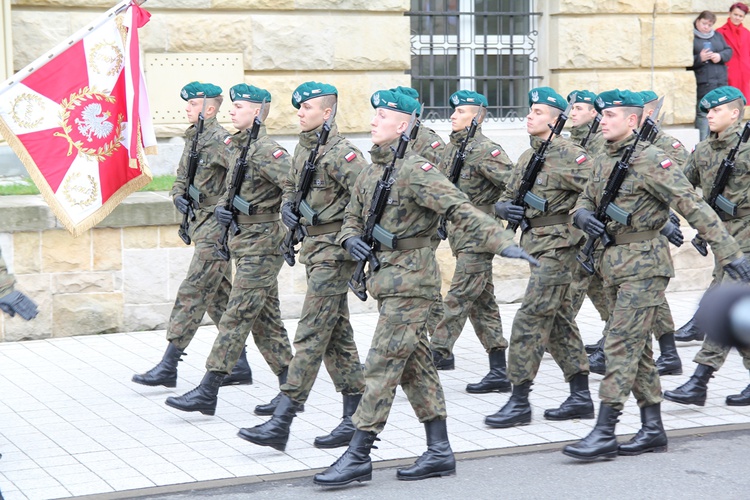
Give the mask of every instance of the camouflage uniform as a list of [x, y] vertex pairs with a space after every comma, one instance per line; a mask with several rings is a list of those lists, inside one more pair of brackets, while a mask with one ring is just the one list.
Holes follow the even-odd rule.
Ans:
[[[592, 159], [604, 152], [606, 141], [603, 136], [600, 128], [597, 132], [591, 135], [585, 147], [587, 152]], [[570, 131], [571, 135], [569, 140], [579, 146], [587, 136], [590, 128], [594, 121], [591, 122], [571, 127]]]
[[[304, 237], [300, 251], [300, 262], [306, 265], [307, 279], [307, 291], [294, 342], [295, 354], [289, 366], [287, 382], [280, 389], [297, 403], [305, 403], [323, 361], [338, 393], [354, 395], [364, 392], [364, 377], [349, 318], [347, 296], [348, 288], [347, 283], [357, 265], [349, 255], [336, 241], [350, 193], [358, 175], [367, 165], [359, 150], [340, 135], [335, 124], [331, 128], [328, 142], [322, 146], [317, 156], [316, 169], [310, 190], [304, 200], [319, 214], [318, 226], [308, 226], [309, 231], [327, 224], [339, 223], [338, 227], [319, 235]], [[293, 158], [294, 168], [284, 184], [284, 202], [293, 200], [304, 165], [316, 143], [322, 126], [315, 130], [301, 133]], [[302, 223], [307, 226], [307, 222], [303, 217]]]
[[0, 297], [3, 297], [14, 291], [15, 280], [13, 275], [8, 273], [6, 264], [2, 257], [2, 253], [0, 249]]
[[[685, 175], [694, 186], [702, 188], [705, 197], [709, 196], [713, 182], [718, 172], [719, 167], [731, 148], [735, 146], [738, 140], [737, 134], [742, 132], [742, 128], [738, 122], [720, 134], [711, 133], [708, 139], [698, 144], [689, 159], [684, 171]], [[728, 199], [738, 205], [738, 218], [724, 220], [724, 225], [740, 246], [741, 250], [746, 256], [750, 256], [750, 203], [749, 194], [750, 191], [750, 144], [745, 143], [740, 148], [735, 161], [735, 170], [722, 194]], [[731, 348], [720, 346], [706, 337], [701, 349], [694, 358], [695, 362], [719, 370], [724, 363]], [[723, 267], [716, 260], [711, 287], [724, 279]], [[744, 367], [750, 370], [750, 348], [737, 348], [743, 358]]]
[[[512, 245], [512, 235], [490, 217], [476, 210], [459, 190], [432, 165], [410, 150], [404, 159], [397, 161], [393, 175], [394, 183], [380, 225], [400, 238], [423, 238], [421, 247], [409, 250], [382, 250], [376, 253], [381, 265], [378, 271], [367, 276], [367, 288], [371, 296], [378, 301], [380, 315], [365, 366], [365, 392], [352, 419], [358, 430], [378, 433], [383, 430], [394, 398], [397, 385], [401, 385], [421, 423], [446, 418], [445, 402], [442, 387], [429, 350], [426, 324], [430, 310], [440, 293], [440, 275], [430, 241], [436, 231], [440, 215], [446, 215], [454, 225], [457, 251], [490, 251], [497, 253]], [[338, 240], [341, 244], [351, 237], [361, 235], [376, 185], [393, 156], [390, 148], [395, 142], [371, 149], [372, 165], [365, 169], [357, 179]]]
[[[603, 403], [620, 412], [632, 391], [642, 409], [662, 402], [660, 381], [653, 357], [650, 339], [658, 309], [664, 302], [664, 290], [674, 273], [668, 240], [658, 233], [668, 219], [670, 205], [680, 212], [711, 244], [723, 264], [729, 263], [738, 255], [739, 247], [723, 227], [717, 215], [697, 195], [679, 168], [674, 167], [666, 155], [656, 147], [640, 142], [634, 153], [632, 163], [615, 202], [624, 211], [632, 213], [631, 226], [624, 226], [615, 221], [608, 221], [607, 232], [616, 238], [629, 237], [632, 242], [612, 245], [605, 249], [602, 258], [596, 264], [605, 281], [607, 295], [614, 305], [605, 344], [606, 373], [600, 387], [600, 397]], [[584, 192], [576, 206], [576, 210], [583, 208], [594, 211], [614, 165], [634, 138], [629, 137], [621, 141], [607, 144], [607, 153], [596, 158], [591, 176]]]
[[[543, 213], [531, 207], [526, 208], [525, 214], [531, 226], [521, 237], [521, 247], [541, 262], [540, 267], [531, 267], [531, 274], [521, 307], [514, 318], [508, 354], [508, 377], [514, 386], [533, 381], [537, 373], [546, 347], [561, 368], [568, 383], [577, 374], [588, 374], [589, 365], [575, 320], [569, 290], [573, 272], [578, 265], [575, 258], [578, 244], [584, 235], [569, 223], [569, 219], [545, 221], [547, 217], [565, 217], [570, 211], [583, 188], [591, 167], [591, 162], [583, 149], [560, 136], [554, 136], [547, 150], [546, 160], [531, 192], [548, 201], [548, 211]], [[513, 200], [526, 166], [534, 152], [544, 139], [532, 135], [530, 149], [522, 153], [502, 199]]]
[[[456, 267], [450, 289], [443, 303], [444, 315], [431, 337], [431, 348], [448, 357], [466, 322], [469, 318], [481, 343], [488, 353], [494, 349], [506, 349], [508, 344], [502, 333], [502, 323], [494, 292], [492, 265], [494, 253], [457, 252], [449, 227], [449, 242], [456, 257]], [[502, 148], [478, 131], [466, 147], [466, 159], [456, 186], [469, 197], [473, 205], [486, 213], [493, 213], [494, 204], [504, 191], [514, 165]], [[467, 129], [450, 134], [450, 143], [445, 152], [444, 159], [437, 167], [448, 176], [453, 158], [468, 133]]]
[[[204, 130], [198, 140], [197, 149], [199, 156], [194, 185], [206, 199], [195, 212], [196, 220], [190, 222], [189, 234], [196, 247], [186, 277], [180, 285], [167, 329], [167, 339], [182, 351], [188, 346], [207, 311], [213, 322], [218, 325], [225, 310], [231, 291], [231, 271], [229, 263], [218, 258], [214, 253], [214, 246], [219, 238], [222, 228], [214, 218], [213, 210], [220, 195], [225, 191], [226, 167], [222, 156], [230, 135], [213, 117], [204, 121]], [[185, 146], [177, 171], [177, 176], [170, 193], [172, 197], [183, 195], [188, 187], [187, 171], [191, 146], [196, 133], [196, 128], [193, 124], [185, 133]]]
[[661, 130], [657, 129], [657, 133], [653, 139], [652, 144], [661, 150], [665, 154], [680, 168], [684, 168], [689, 158], [690, 154], [681, 142], [675, 138]]
[[[218, 334], [206, 363], [206, 369], [212, 372], [229, 373], [239, 357], [251, 329], [256, 345], [273, 372], [278, 375], [287, 367], [292, 357], [291, 347], [288, 336], [280, 317], [277, 277], [283, 263], [279, 248], [283, 240], [285, 231], [278, 217], [283, 183], [291, 168], [291, 159], [287, 152], [267, 135], [265, 126], [261, 126], [257, 140], [250, 146], [247, 156], [248, 169], [238, 195], [254, 208], [253, 215], [237, 215], [240, 233], [229, 238], [229, 248], [236, 265], [236, 272], [227, 308], [218, 326]], [[225, 151], [225, 163], [228, 167], [227, 188], [231, 182], [232, 174], [241, 149], [247, 141], [249, 129], [234, 135]], [[217, 204], [225, 206], [229, 194], [225, 192]], [[253, 222], [259, 218], [270, 220], [266, 222]]]

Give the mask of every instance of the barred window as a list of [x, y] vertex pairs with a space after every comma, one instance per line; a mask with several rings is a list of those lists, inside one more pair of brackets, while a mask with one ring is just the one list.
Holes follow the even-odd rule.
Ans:
[[474, 90], [486, 96], [489, 102], [488, 116], [497, 120], [508, 121], [526, 116], [528, 110], [527, 93], [541, 77], [536, 75], [536, 23], [541, 13], [533, 12], [533, 0], [411, 0], [411, 11], [406, 13], [411, 19], [412, 86], [420, 92], [420, 99], [424, 102], [426, 119], [447, 120], [452, 112], [449, 103], [450, 94], [460, 89]]

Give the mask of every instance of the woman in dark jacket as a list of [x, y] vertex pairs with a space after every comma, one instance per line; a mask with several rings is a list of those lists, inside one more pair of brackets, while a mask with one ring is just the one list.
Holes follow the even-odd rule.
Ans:
[[716, 21], [716, 17], [711, 11], [702, 11], [694, 22], [694, 62], [691, 68], [695, 73], [697, 88], [697, 98], [695, 127], [699, 129], [701, 142], [709, 135], [709, 128], [706, 113], [701, 111], [699, 103], [707, 93], [719, 87], [727, 85], [727, 68], [725, 63], [731, 59], [733, 52], [721, 34], [714, 31], [713, 26]]

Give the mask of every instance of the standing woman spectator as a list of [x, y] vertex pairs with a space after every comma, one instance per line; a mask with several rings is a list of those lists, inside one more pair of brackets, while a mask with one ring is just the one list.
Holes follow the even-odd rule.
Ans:
[[[727, 85], [727, 68], [726, 63], [733, 58], [733, 50], [727, 43], [722, 35], [712, 29], [717, 17], [710, 11], [702, 11], [694, 22], [694, 62], [691, 68], [695, 73], [697, 89], [697, 97], [695, 127], [699, 130], [701, 142], [708, 137], [709, 131], [706, 113], [701, 110], [700, 101], [707, 93], [719, 87]], [[750, 44], [746, 45], [750, 49]]]
[[728, 69], [728, 85], [738, 88], [743, 94], [747, 100], [750, 99], [750, 31], [743, 24], [743, 20], [750, 9], [745, 3], [739, 2], [735, 2], [729, 9], [730, 14], [726, 24], [715, 30], [722, 35], [727, 43], [733, 50], [733, 56], [730, 61], [725, 61]]

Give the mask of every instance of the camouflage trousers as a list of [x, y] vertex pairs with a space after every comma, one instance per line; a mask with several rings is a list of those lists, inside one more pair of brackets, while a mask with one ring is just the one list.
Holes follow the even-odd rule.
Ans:
[[265, 256], [244, 256], [237, 259], [235, 279], [226, 310], [219, 323], [217, 336], [206, 362], [206, 370], [229, 374], [236, 363], [251, 331], [256, 345], [273, 372], [277, 375], [287, 367], [292, 357], [291, 345], [280, 315], [277, 277], [284, 260], [279, 254]]
[[305, 403], [317, 377], [321, 362], [324, 362], [337, 392], [350, 395], [362, 394], [365, 386], [362, 368], [349, 319], [347, 294], [348, 290], [347, 281], [354, 271], [357, 263], [350, 261], [326, 261], [306, 266], [307, 292], [294, 340], [295, 353], [288, 367], [287, 383], [281, 386], [281, 391], [298, 403]]
[[14, 276], [8, 273], [6, 264], [2, 257], [2, 253], [0, 251], [0, 297], [4, 297], [10, 293], [14, 290], [15, 279]]
[[462, 253], [457, 254], [456, 266], [450, 289], [443, 303], [444, 315], [431, 337], [431, 348], [446, 356], [450, 355], [468, 319], [471, 321], [477, 336], [486, 351], [507, 348], [508, 344], [503, 336], [501, 318], [494, 292], [492, 269], [493, 254]]
[[508, 377], [513, 384], [518, 385], [535, 379], [546, 347], [563, 372], [566, 381], [570, 381], [574, 375], [580, 373], [589, 374], [589, 365], [581, 337], [574, 318], [573, 307], [569, 290], [574, 265], [578, 265], [575, 259], [576, 247], [569, 247], [550, 250], [534, 256], [540, 261], [540, 267], [531, 267], [530, 277], [521, 307], [514, 318], [508, 352]]
[[606, 362], [606, 373], [600, 385], [599, 395], [602, 402], [620, 411], [632, 392], [641, 408], [662, 402], [660, 379], [653, 357], [651, 336], [660, 306], [664, 303], [664, 292], [669, 281], [668, 277], [655, 277], [642, 280], [628, 281], [618, 285], [607, 287], [606, 291], [614, 305], [604, 346]]
[[379, 318], [365, 365], [365, 391], [352, 420], [359, 430], [380, 433], [385, 426], [396, 392], [396, 388], [400, 384], [420, 422], [447, 418], [444, 394], [429, 348], [426, 322], [435, 301], [417, 297], [387, 297], [379, 302]]

